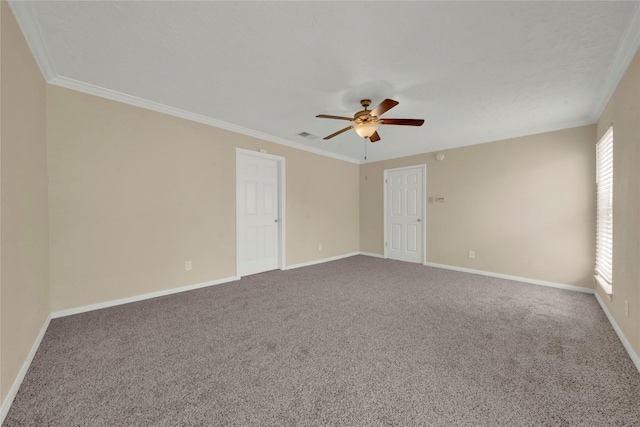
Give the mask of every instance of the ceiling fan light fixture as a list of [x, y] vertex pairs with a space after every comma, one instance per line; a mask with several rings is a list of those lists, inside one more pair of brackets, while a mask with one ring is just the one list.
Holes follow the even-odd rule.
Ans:
[[368, 138], [372, 136], [377, 130], [380, 124], [373, 122], [364, 122], [356, 125], [354, 129], [360, 137], [364, 138]]

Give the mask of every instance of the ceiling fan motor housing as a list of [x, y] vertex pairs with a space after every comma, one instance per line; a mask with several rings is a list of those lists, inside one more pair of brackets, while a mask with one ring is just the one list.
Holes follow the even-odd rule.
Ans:
[[362, 110], [364, 111], [357, 112], [354, 116], [354, 121], [358, 122], [371, 121], [372, 121], [372, 117], [370, 115], [370, 110]]
[[354, 114], [354, 120], [358, 123], [360, 123], [370, 121], [374, 121], [372, 116], [370, 115], [371, 111], [372, 110], [368, 110], [368, 106], [372, 105], [371, 104], [371, 100], [369, 99], [365, 99], [361, 100], [361, 106], [365, 109]]

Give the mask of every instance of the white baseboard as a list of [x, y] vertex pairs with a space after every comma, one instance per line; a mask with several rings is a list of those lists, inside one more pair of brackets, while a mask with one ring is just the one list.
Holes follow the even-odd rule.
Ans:
[[[585, 288], [576, 286], [528, 278], [497, 273], [454, 266], [429, 262], [427, 262], [422, 265], [445, 269], [493, 277], [539, 285], [574, 291], [590, 294], [594, 294], [594, 289]], [[359, 252], [359, 254], [377, 258], [384, 258], [384, 255], [366, 252]]]
[[377, 258], [384, 258], [384, 255], [367, 252], [360, 251], [359, 253], [360, 255], [372, 257]]
[[[114, 306], [187, 291], [239, 280], [239, 278], [235, 276], [202, 283], [154, 292], [131, 297], [94, 304], [53, 312], [47, 317], [22, 367], [0, 409], [0, 424], [1, 426], [14, 400], [47, 329], [52, 319]], [[640, 372], [640, 358], [631, 345], [599, 296], [593, 289], [583, 288], [575, 286], [520, 277], [441, 264], [427, 262], [423, 265], [434, 267], [494, 277], [586, 293], [594, 294], [601, 307], [636, 367]], [[365, 252], [354, 252], [341, 255], [288, 266], [283, 269], [286, 270], [319, 264], [358, 255], [368, 256], [383, 259], [383, 255]]]
[[609, 311], [607, 307], [600, 297], [596, 291], [595, 296], [597, 300], [623, 345], [637, 369], [640, 373], [640, 357], [635, 351], [617, 323], [614, 318]]
[[173, 294], [202, 288], [239, 280], [236, 276], [226, 278], [180, 287], [143, 294], [125, 298], [107, 301], [105, 302], [88, 305], [62, 310], [51, 313], [51, 318], [57, 318], [91, 311], [110, 307], [149, 299]]
[[0, 426], [3, 423], [5, 418], [8, 413], [12, 403], [15, 398], [36, 353], [50, 323], [52, 316], [48, 315], [43, 324], [38, 335], [35, 340], [28, 355], [12, 385], [5, 399], [2, 403], [0, 411]]
[[423, 265], [429, 266], [457, 271], [465, 272], [487, 276], [500, 278], [551, 287], [580, 292], [594, 295], [630, 357], [636, 368], [640, 371], [640, 357], [633, 348], [609, 311], [597, 292], [593, 289], [586, 288], [552, 282], [550, 282], [496, 273], [453, 266], [427, 262]]
[[594, 289], [587, 288], [571, 285], [528, 278], [497, 273], [454, 266], [427, 262], [423, 265], [457, 271], [505, 279], [544, 286], [590, 294], [594, 294]]
[[476, 274], [512, 280], [539, 285], [552, 287], [585, 293], [594, 295], [630, 357], [636, 368], [640, 371], [640, 357], [635, 351], [620, 328], [595, 289], [584, 288], [575, 286], [520, 277], [465, 268], [428, 262], [423, 265]]
[[337, 260], [354, 256], [360, 254], [360, 252], [354, 252], [341, 255], [325, 258], [307, 262], [303, 263], [295, 264], [283, 267], [283, 270], [289, 270], [323, 263]]

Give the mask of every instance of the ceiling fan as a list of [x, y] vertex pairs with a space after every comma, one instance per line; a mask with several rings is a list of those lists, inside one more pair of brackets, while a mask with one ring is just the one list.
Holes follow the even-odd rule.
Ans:
[[351, 129], [355, 129], [359, 136], [369, 139], [372, 143], [379, 141], [380, 137], [377, 132], [379, 125], [390, 125], [421, 126], [425, 120], [417, 119], [392, 119], [380, 118], [380, 116], [392, 108], [399, 104], [399, 102], [387, 98], [372, 110], [367, 110], [372, 101], [368, 99], [364, 99], [360, 102], [364, 109], [356, 113], [353, 118], [321, 114], [316, 116], [318, 118], [326, 118], [353, 121], [354, 124], [323, 138], [325, 141]]

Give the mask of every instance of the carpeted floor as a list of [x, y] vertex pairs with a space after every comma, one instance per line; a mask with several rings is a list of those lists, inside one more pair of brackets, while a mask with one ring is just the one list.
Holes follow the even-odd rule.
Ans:
[[592, 295], [386, 260], [359, 256], [295, 270], [264, 273], [237, 282], [53, 320], [5, 421], [5, 426], [519, 426], [640, 426], [640, 375]]

